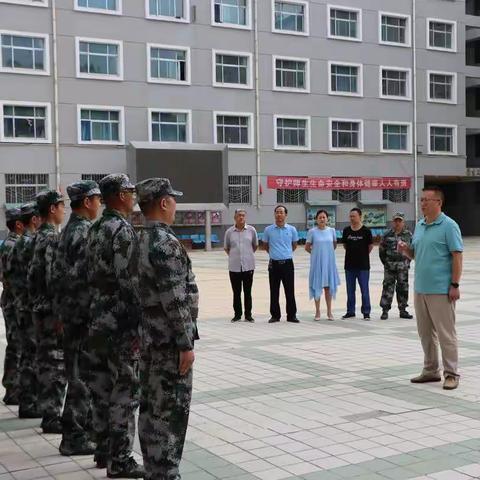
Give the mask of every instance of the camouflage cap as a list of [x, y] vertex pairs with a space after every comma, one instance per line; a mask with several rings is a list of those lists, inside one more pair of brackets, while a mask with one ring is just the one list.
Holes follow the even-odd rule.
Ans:
[[392, 216], [392, 220], [398, 219], [405, 220], [405, 214], [402, 212], [397, 212]]
[[6, 220], [7, 222], [19, 220], [21, 216], [21, 212], [20, 208], [12, 207], [14, 208], [10, 208], [6, 209], [5, 214]]
[[100, 196], [101, 194], [98, 184], [92, 180], [84, 180], [71, 183], [67, 188], [67, 192], [69, 197], [72, 202], [96, 195]]
[[108, 196], [120, 193], [122, 191], [130, 191], [135, 190], [135, 185], [131, 183], [129, 178], [126, 174], [120, 173], [106, 175], [99, 183], [101, 194], [104, 198], [108, 197]]
[[36, 199], [37, 205], [39, 209], [43, 208], [47, 208], [52, 205], [55, 205], [59, 203], [64, 201], [65, 199], [61, 193], [53, 189], [49, 190], [45, 190], [40, 192], [36, 195]]
[[36, 202], [29, 202], [27, 203], [22, 205], [20, 209], [21, 213], [21, 216], [34, 215], [38, 215], [38, 207]]
[[150, 178], [137, 183], [136, 188], [139, 203], [147, 203], [151, 201], [156, 198], [159, 198], [166, 195], [177, 197], [183, 196], [182, 192], [174, 190], [171, 185], [170, 180], [166, 178]]

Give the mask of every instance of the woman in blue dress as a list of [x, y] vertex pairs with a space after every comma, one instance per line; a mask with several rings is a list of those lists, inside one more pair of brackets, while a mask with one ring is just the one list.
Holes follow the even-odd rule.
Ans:
[[309, 230], [305, 248], [311, 255], [310, 262], [309, 289], [310, 299], [314, 298], [316, 310], [315, 320], [320, 320], [320, 300], [323, 289], [325, 292], [325, 298], [327, 306], [327, 316], [328, 320], [334, 320], [332, 312], [332, 298], [335, 298], [340, 280], [336, 264], [335, 250], [337, 245], [335, 229], [328, 227], [328, 213], [324, 210], [319, 210], [316, 215], [317, 226]]

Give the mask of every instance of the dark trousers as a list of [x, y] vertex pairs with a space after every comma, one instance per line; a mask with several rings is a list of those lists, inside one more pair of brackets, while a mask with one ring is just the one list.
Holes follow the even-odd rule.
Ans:
[[242, 305], [241, 298], [242, 288], [243, 286], [245, 313], [245, 317], [250, 317], [252, 314], [252, 299], [251, 292], [252, 288], [254, 271], [235, 272], [229, 271], [230, 280], [233, 292], [233, 305], [235, 317], [241, 318], [242, 314]]
[[293, 260], [290, 259], [286, 260], [270, 260], [268, 269], [269, 273], [270, 295], [270, 313], [273, 318], [281, 319], [281, 314], [279, 301], [280, 285], [282, 282], [283, 284], [286, 300], [287, 319], [295, 318], [296, 316], [297, 310], [294, 291], [294, 267]]
[[365, 315], [369, 315], [371, 311], [371, 307], [369, 291], [369, 278], [370, 270], [360, 270], [357, 269], [353, 270], [345, 270], [346, 277], [347, 297], [347, 313], [355, 313], [356, 297], [356, 282], [358, 281], [361, 291], [362, 303], [361, 312]]

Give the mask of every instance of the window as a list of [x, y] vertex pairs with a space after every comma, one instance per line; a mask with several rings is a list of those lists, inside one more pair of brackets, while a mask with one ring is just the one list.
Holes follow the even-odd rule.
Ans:
[[187, 110], [155, 110], [151, 109], [149, 112], [150, 120], [150, 141], [159, 142], [168, 142], [191, 143], [191, 127], [190, 125], [191, 111]]
[[401, 46], [410, 46], [410, 17], [391, 13], [379, 12], [379, 42], [383, 44]]
[[428, 87], [428, 100], [430, 101], [446, 103], [457, 103], [456, 73], [447, 72], [427, 71]]
[[11, 4], [24, 5], [40, 7], [47, 7], [48, 5], [48, 0], [0, 0], [0, 3], [6, 3]]
[[329, 15], [328, 32], [328, 36], [331, 38], [357, 41], [361, 41], [362, 37], [362, 14], [360, 9], [349, 8], [333, 6], [328, 6]]
[[163, 45], [157, 45], [147, 44], [148, 70], [148, 81], [158, 83], [183, 84], [190, 84], [190, 49], [187, 47], [183, 47]]
[[110, 80], [123, 80], [123, 49], [122, 42], [118, 41], [98, 39], [85, 39], [76, 37], [77, 57], [77, 77], [82, 78], [90, 78]]
[[51, 141], [50, 128], [50, 104], [45, 103], [15, 102], [0, 102], [1, 114], [2, 117], [0, 127], [0, 141], [7, 142], [38, 143], [48, 143]]
[[82, 180], [89, 180], [94, 181], [98, 183], [106, 176], [109, 174], [82, 174], [81, 177]]
[[453, 125], [448, 125], [428, 124], [429, 138], [429, 146], [428, 153], [433, 154], [456, 154], [457, 148], [457, 127]]
[[305, 203], [306, 199], [306, 190], [296, 189], [285, 189], [283, 190], [277, 189], [277, 203]]
[[213, 76], [214, 80], [213, 85], [218, 86], [234, 88], [252, 88], [252, 74], [251, 69], [252, 55], [248, 53], [217, 51], [213, 50]]
[[330, 119], [330, 150], [347, 151], [363, 151], [363, 120], [335, 119]]
[[339, 63], [329, 62], [330, 79], [329, 86], [329, 94], [353, 96], [363, 96], [363, 68], [361, 64]]
[[253, 148], [252, 130], [253, 128], [253, 114], [249, 113], [215, 112], [214, 113], [214, 143], [221, 144], [226, 144], [231, 147], [244, 148]]
[[75, 0], [75, 8], [76, 10], [96, 12], [96, 13], [115, 14], [121, 14], [122, 10], [122, 0]]
[[6, 197], [5, 204], [21, 204], [32, 201], [40, 191], [45, 190], [49, 188], [49, 181], [48, 174], [5, 174]]
[[409, 123], [391, 122], [380, 122], [381, 130], [381, 151], [385, 152], [404, 153], [411, 153], [411, 126]]
[[239, 204], [250, 204], [252, 201], [252, 177], [243, 175], [228, 175], [228, 186], [229, 202]]
[[285, 0], [287, 1], [272, 0], [272, 31], [278, 33], [301, 35], [309, 35], [309, 25], [308, 2], [301, 0]]
[[85, 106], [78, 106], [78, 115], [79, 133], [78, 144], [110, 144], [119, 145], [124, 144], [124, 107]]
[[38, 34], [27, 34], [24, 32], [0, 31], [0, 71], [4, 72], [34, 74], [49, 75], [49, 50], [48, 35]]
[[387, 189], [382, 192], [383, 196], [383, 200], [386, 200], [395, 203], [408, 203], [409, 201], [409, 190], [407, 189]]
[[360, 190], [332, 190], [332, 200], [337, 201], [344, 203], [352, 203], [356, 202], [360, 200]]
[[188, 23], [190, 20], [189, 8], [190, 10], [190, 0], [145, 0], [147, 18], [151, 19], [169, 21], [181, 22]]
[[411, 96], [410, 79], [410, 69], [401, 69], [393, 67], [380, 67], [380, 78], [381, 82], [380, 89], [380, 97], [385, 98], [401, 100], [410, 100]]
[[216, 25], [221, 26], [237, 28], [250, 28], [251, 18], [251, 0], [211, 0], [212, 4], [212, 25]]
[[442, 20], [427, 18], [427, 48], [446, 51], [456, 52], [456, 22], [452, 21]]
[[274, 133], [275, 143], [274, 147], [277, 149], [302, 150], [310, 150], [311, 146], [310, 139], [310, 117], [288, 116], [274, 116]]
[[273, 56], [274, 79], [274, 90], [278, 90], [302, 92], [309, 92], [310, 88], [309, 81], [309, 60], [289, 57], [281, 57]]

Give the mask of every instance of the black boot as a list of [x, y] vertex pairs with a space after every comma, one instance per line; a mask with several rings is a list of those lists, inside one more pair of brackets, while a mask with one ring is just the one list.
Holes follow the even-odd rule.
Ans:
[[406, 310], [400, 310], [400, 318], [405, 319], [413, 319], [413, 315], [409, 314]]
[[89, 441], [84, 440], [75, 442], [76, 441], [65, 441], [63, 438], [59, 447], [59, 451], [62, 456], [88, 455], [94, 454], [96, 449], [96, 445]]
[[388, 318], [388, 312], [387, 310], [383, 310], [382, 314], [380, 318], [382, 320], [387, 320]]
[[62, 434], [63, 432], [63, 428], [61, 420], [59, 417], [47, 418], [44, 417], [42, 421], [41, 426], [42, 429], [44, 434]]
[[112, 462], [111, 466], [107, 471], [107, 478], [143, 478], [145, 473], [143, 467], [137, 463], [133, 457], [131, 457], [125, 462], [120, 463], [116, 462]]

